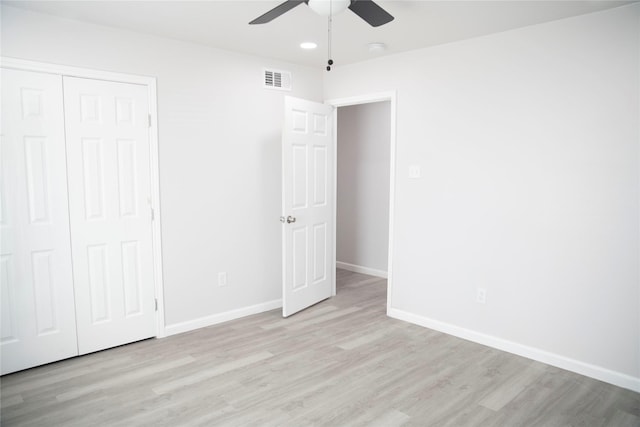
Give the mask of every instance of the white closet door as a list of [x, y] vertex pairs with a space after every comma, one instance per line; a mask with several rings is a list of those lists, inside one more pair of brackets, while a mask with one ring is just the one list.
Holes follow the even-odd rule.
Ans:
[[80, 355], [91, 352], [155, 336], [155, 302], [152, 260], [152, 240], [150, 194], [150, 172], [147, 86], [64, 77], [64, 88], [69, 186], [69, 203], [71, 222], [78, 341]]
[[77, 355], [76, 332], [68, 209], [62, 89], [62, 76], [14, 70], [1, 69], [2, 93], [2, 133], [0, 155], [1, 162], [0, 203], [0, 232], [1, 334], [0, 339], [1, 373], [4, 374]]

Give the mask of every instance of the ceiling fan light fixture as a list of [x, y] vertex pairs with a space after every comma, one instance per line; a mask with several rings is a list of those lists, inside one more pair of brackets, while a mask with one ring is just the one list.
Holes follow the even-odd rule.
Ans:
[[312, 50], [317, 48], [317, 44], [313, 42], [304, 42], [300, 44], [300, 48], [301, 48], [305, 50]]
[[334, 16], [342, 12], [347, 9], [350, 4], [350, 0], [309, 0], [308, 5], [314, 12], [322, 16], [328, 17], [330, 14]]

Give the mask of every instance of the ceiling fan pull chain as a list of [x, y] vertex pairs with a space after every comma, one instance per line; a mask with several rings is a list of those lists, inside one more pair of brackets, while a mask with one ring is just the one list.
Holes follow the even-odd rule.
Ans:
[[331, 59], [332, 53], [332, 0], [329, 0], [329, 6], [328, 29], [328, 64], [326, 68], [327, 72], [331, 70], [331, 65], [333, 65], [333, 60]]

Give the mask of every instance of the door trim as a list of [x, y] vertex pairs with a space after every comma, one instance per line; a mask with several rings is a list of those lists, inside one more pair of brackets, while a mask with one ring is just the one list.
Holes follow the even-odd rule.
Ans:
[[147, 87], [150, 120], [149, 129], [150, 159], [151, 205], [155, 216], [152, 222], [152, 243], [155, 297], [157, 301], [156, 322], [156, 337], [161, 338], [166, 336], [164, 320], [164, 303], [162, 265], [160, 194], [159, 177], [159, 162], [157, 106], [157, 83], [155, 77], [118, 73], [106, 71], [26, 60], [8, 57], [0, 57], [0, 66], [3, 68], [52, 74], [70, 77], [84, 78], [142, 85]]
[[[333, 113], [334, 117], [333, 135], [334, 153], [334, 197], [333, 204], [334, 216], [333, 220], [336, 225], [337, 208], [337, 108], [340, 107], [388, 101], [390, 102], [390, 158], [389, 181], [390, 185], [389, 196], [389, 239], [388, 256], [387, 279], [387, 316], [392, 308], [393, 264], [394, 233], [395, 179], [396, 128], [397, 91], [388, 91], [386, 92], [373, 93], [349, 97], [326, 100], [325, 103], [334, 107]], [[336, 260], [337, 252], [335, 247], [337, 240], [336, 231], [338, 227], [334, 227], [334, 244], [333, 271], [336, 267]], [[336, 282], [334, 279], [333, 284], [332, 296], [336, 296]]]

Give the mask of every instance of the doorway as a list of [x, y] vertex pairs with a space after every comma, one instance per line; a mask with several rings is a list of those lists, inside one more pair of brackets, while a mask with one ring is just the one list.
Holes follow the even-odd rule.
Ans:
[[392, 289], [393, 207], [394, 203], [395, 123], [396, 99], [394, 92], [326, 101], [335, 107], [334, 113], [336, 153], [336, 186], [335, 221], [336, 267], [358, 273], [366, 274], [387, 279], [387, 311], [391, 305]]

